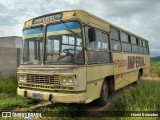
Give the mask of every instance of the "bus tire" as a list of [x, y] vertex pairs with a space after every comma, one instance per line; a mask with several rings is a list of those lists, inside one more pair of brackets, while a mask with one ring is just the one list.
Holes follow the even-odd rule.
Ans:
[[139, 71], [138, 76], [138, 78], [136, 82], [137, 85], [140, 84], [141, 77], [141, 73]]
[[108, 89], [108, 85], [106, 81], [104, 79], [104, 81], [101, 88], [100, 96], [96, 101], [98, 106], [102, 106], [101, 107], [106, 105], [108, 101], [109, 94], [107, 93], [109, 93]]

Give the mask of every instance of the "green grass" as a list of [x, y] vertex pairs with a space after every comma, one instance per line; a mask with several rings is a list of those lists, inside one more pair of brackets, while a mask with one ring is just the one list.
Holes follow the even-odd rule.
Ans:
[[[133, 87], [125, 88], [121, 94], [121, 92], [117, 94], [116, 95], [115, 99], [111, 107], [110, 111], [160, 111], [160, 81], [154, 81], [144, 80], [138, 85]], [[24, 98], [17, 96], [16, 89], [17, 91], [17, 81], [16, 77], [12, 76], [13, 77], [4, 78], [0, 78], [0, 111], [3, 110], [9, 110], [13, 109], [17, 107], [25, 107], [36, 102], [38, 102], [34, 99], [30, 99]], [[55, 119], [59, 119], [59, 117], [63, 119], [73, 120], [75, 119], [79, 120], [80, 118], [72, 118], [72, 113], [68, 113], [67, 111], [75, 111], [78, 113], [79, 110], [84, 110], [84, 108], [79, 104], [75, 104], [71, 105], [67, 104], [55, 104], [54, 106], [44, 107], [39, 109], [39, 111], [54, 111], [54, 113], [56, 117]], [[150, 76], [155, 77], [160, 77], [160, 62], [151, 62], [150, 75]], [[149, 117], [145, 118], [139, 117], [120, 117], [118, 118], [111, 118], [109, 119], [124, 120], [151, 120], [158, 119]], [[93, 120], [100, 119], [106, 119], [103, 117], [99, 118], [95, 117], [87, 117], [89, 118], [81, 118], [83, 119]]]
[[[115, 98], [111, 107], [109, 111], [150, 111], [160, 111], [160, 86], [160, 82], [158, 81], [148, 81], [142, 80], [139, 85], [135, 86], [132, 86], [124, 88], [124, 89], [116, 94], [115, 93]], [[82, 118], [75, 117], [77, 118], [71, 117], [73, 113], [69, 113], [66, 111], [75, 111], [77, 115], [79, 111], [87, 109], [82, 106], [84, 105], [76, 104], [71, 105], [67, 104], [55, 104], [54, 106], [46, 107], [41, 108], [40, 111], [54, 111], [54, 116], [59, 117], [61, 117], [67, 119], [75, 119], [79, 120]], [[145, 120], [155, 120], [158, 118], [144, 117], [117, 117], [119, 118], [113, 117], [115, 118], [109, 118], [112, 120]], [[97, 117], [93, 115], [93, 117], [88, 117], [85, 119], [90, 120], [96, 120]], [[107, 118], [101, 117], [97, 119], [101, 119], [100, 120], [106, 119]], [[114, 115], [114, 112], [113, 113]]]
[[33, 104], [37, 102], [38, 102], [38, 101], [34, 99], [30, 99], [24, 98], [17, 96], [17, 84], [18, 84], [16, 76], [11, 76], [9, 77], [1, 77], [0, 80], [0, 111], [6, 111], [10, 110], [8, 111], [15, 109], [17, 107], [24, 107], [30, 105], [28, 104]]
[[116, 100], [112, 109], [112, 110], [121, 111], [160, 111], [160, 82], [158, 81], [142, 81], [140, 82], [142, 83], [135, 87], [129, 88], [128, 88], [125, 90], [124, 94], [121, 95], [121, 94], [117, 96]]
[[[141, 81], [141, 82], [138, 86], [134, 87], [128, 88], [124, 91], [124, 93], [117, 95], [113, 105], [111, 109], [109, 110], [114, 111], [160, 111], [160, 86], [160, 82], [158, 81]], [[133, 117], [131, 118], [128, 117], [124, 118], [114, 118], [120, 120], [141, 119], [143, 120], [144, 118], [139, 117], [137, 118]], [[152, 118], [146, 118], [149, 119], [154, 119]]]
[[160, 77], [160, 62], [151, 61], [150, 74], [151, 77]]
[[16, 94], [17, 86], [18, 82], [17, 84], [17, 80], [16, 76], [11, 76], [7, 77], [1, 77], [0, 80], [0, 93], [4, 93], [8, 95], [11, 95], [12, 96]]

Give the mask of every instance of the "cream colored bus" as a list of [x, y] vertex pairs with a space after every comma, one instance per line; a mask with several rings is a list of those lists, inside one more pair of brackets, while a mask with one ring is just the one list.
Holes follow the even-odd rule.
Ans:
[[82, 10], [72, 10], [68, 11], [62, 11], [48, 14], [31, 19], [25, 22], [23, 30], [23, 59], [18, 71], [18, 90], [17, 88], [18, 95], [31, 98], [35, 98], [56, 103], [58, 102], [63, 103], [89, 103], [96, 99], [98, 106], [104, 106], [107, 102], [109, 97], [117, 90], [134, 82], [138, 82], [141, 76], [145, 75], [149, 72], [150, 60], [148, 41], [143, 38], [114, 25], [91, 14]]

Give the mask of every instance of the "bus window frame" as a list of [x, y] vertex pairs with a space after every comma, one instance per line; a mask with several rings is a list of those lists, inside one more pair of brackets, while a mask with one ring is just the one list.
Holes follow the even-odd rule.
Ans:
[[[110, 28], [110, 34], [111, 44], [110, 45], [112, 46], [111, 49], [112, 52], [122, 52], [122, 43], [120, 34], [120, 30], [112, 26]], [[120, 49], [118, 50], [114, 50], [112, 45], [112, 41], [115, 41], [120, 43]], [[119, 40], [113, 39], [112, 38], [112, 29], [115, 29], [113, 30], [118, 31]]]
[[[58, 21], [54, 23], [50, 23], [46, 24], [45, 29], [45, 38], [44, 53], [44, 65], [50, 65], [45, 63], [46, 55], [46, 48], [47, 34], [47, 27], [51, 25], [62, 24], [68, 22], [78, 22], [80, 24], [81, 32], [82, 45], [83, 55], [83, 64], [77, 64], [80, 65], [85, 65], [86, 64], [85, 51], [85, 47], [84, 42], [85, 44], [84, 39], [83, 34], [84, 36], [83, 32], [84, 32], [83, 28], [83, 24], [82, 21], [81, 21], [78, 19], [74, 20], [68, 20], [61, 22], [62, 21]], [[61, 64], [55, 64], [58, 65], [68, 65], [68, 63], [63, 64], [65, 63]], [[62, 41], [60, 41], [60, 48], [62, 44]]]
[[[141, 53], [139, 52], [139, 44], [138, 44], [138, 38], [135, 36], [134, 35], [131, 35], [131, 47], [132, 47], [132, 53]], [[133, 50], [133, 47], [137, 47], [138, 48], [138, 51], [135, 51]], [[135, 43], [132, 42], [132, 41], [135, 40]], [[133, 38], [134, 38], [134, 39]], [[133, 40], [132, 39], [133, 39]]]
[[[143, 54], [150, 54], [149, 49], [148, 41], [143, 39], [142, 41], [143, 43]], [[146, 53], [144, 49], [148, 50], [146, 51]], [[144, 45], [145, 42], [145, 47]]]
[[[43, 65], [44, 64], [43, 57], [44, 59], [43, 53], [44, 49], [45, 37], [45, 30], [46, 32], [45, 25], [43, 24], [39, 24], [41, 25], [32, 26], [28, 28], [23, 28], [23, 32], [25, 30], [33, 29], [36, 28], [43, 27], [43, 31], [42, 42], [42, 50], [41, 53], [42, 51], [41, 61], [39, 65]], [[22, 41], [22, 49], [23, 47], [22, 52], [22, 60], [23, 62], [24, 48], [24, 38]], [[21, 65], [35, 65], [33, 64], [27, 64], [21, 63]]]
[[[121, 31], [120, 34], [122, 47], [122, 51], [125, 53], [132, 53], [132, 51], [132, 47], [131, 46], [132, 46], [131, 41], [131, 39], [130, 34], [124, 31]], [[130, 50], [131, 49], [130, 51], [124, 51], [123, 49], [123, 45], [124, 43], [130, 45]], [[122, 33], [123, 33], [127, 36], [128, 40], [128, 42], [122, 40]]]
[[[90, 26], [86, 24], [84, 26], [84, 31], [85, 43], [86, 57], [87, 55], [87, 51], [92, 51], [105, 52], [109, 53], [109, 58], [110, 56], [109, 60], [110, 58], [110, 62], [106, 62], [94, 63], [95, 62], [92, 63], [88, 62], [87, 58], [86, 60], [87, 63], [88, 65], [99, 64], [97, 65], [102, 64], [108, 64], [112, 63], [112, 54], [110, 53], [112, 53], [111, 49], [110, 34], [110, 33], [103, 30], [98, 29], [93, 27], [94, 26]], [[87, 29], [90, 28], [94, 28], [95, 30], [95, 36], [94, 34], [95, 38], [95, 41], [92, 41], [93, 42], [97, 41], [96, 40], [96, 32], [97, 30], [103, 33], [107, 34], [108, 38], [108, 49], [104, 50], [99, 49], [101, 50], [96, 50], [88, 49], [87, 46], [88, 42], [87, 44], [87, 39], [88, 39], [89, 42], [92, 42], [90, 41], [89, 40], [89, 35], [88, 38], [87, 37], [86, 31], [86, 27]]]

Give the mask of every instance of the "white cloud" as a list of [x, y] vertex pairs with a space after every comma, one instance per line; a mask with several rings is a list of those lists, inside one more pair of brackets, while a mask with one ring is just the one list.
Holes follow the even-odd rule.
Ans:
[[21, 33], [23, 25], [18, 24], [20, 25], [8, 26], [1, 26], [1, 27], [0, 31], [1, 35], [6, 36], [22, 36], [22, 31]]
[[159, 39], [159, 35], [160, 23], [159, 25], [160, 17], [160, 13], [159, 15], [160, 7], [160, 2], [157, 0], [152, 1], [150, 0], [122, 0], [124, 1], [115, 0], [109, 1], [111, 0], [94, 0], [90, 1], [82, 0], [31, 0], [0, 0], [0, 28], [1, 26], [0, 32], [0, 36], [11, 36], [9, 35], [21, 36], [22, 27], [25, 21], [31, 18], [48, 13], [63, 10], [77, 9], [81, 9], [85, 10], [106, 20], [121, 27], [148, 39], [150, 43], [151, 53], [154, 56], [160, 55], [160, 53], [154, 51], [160, 51], [160, 44], [156, 44]]

